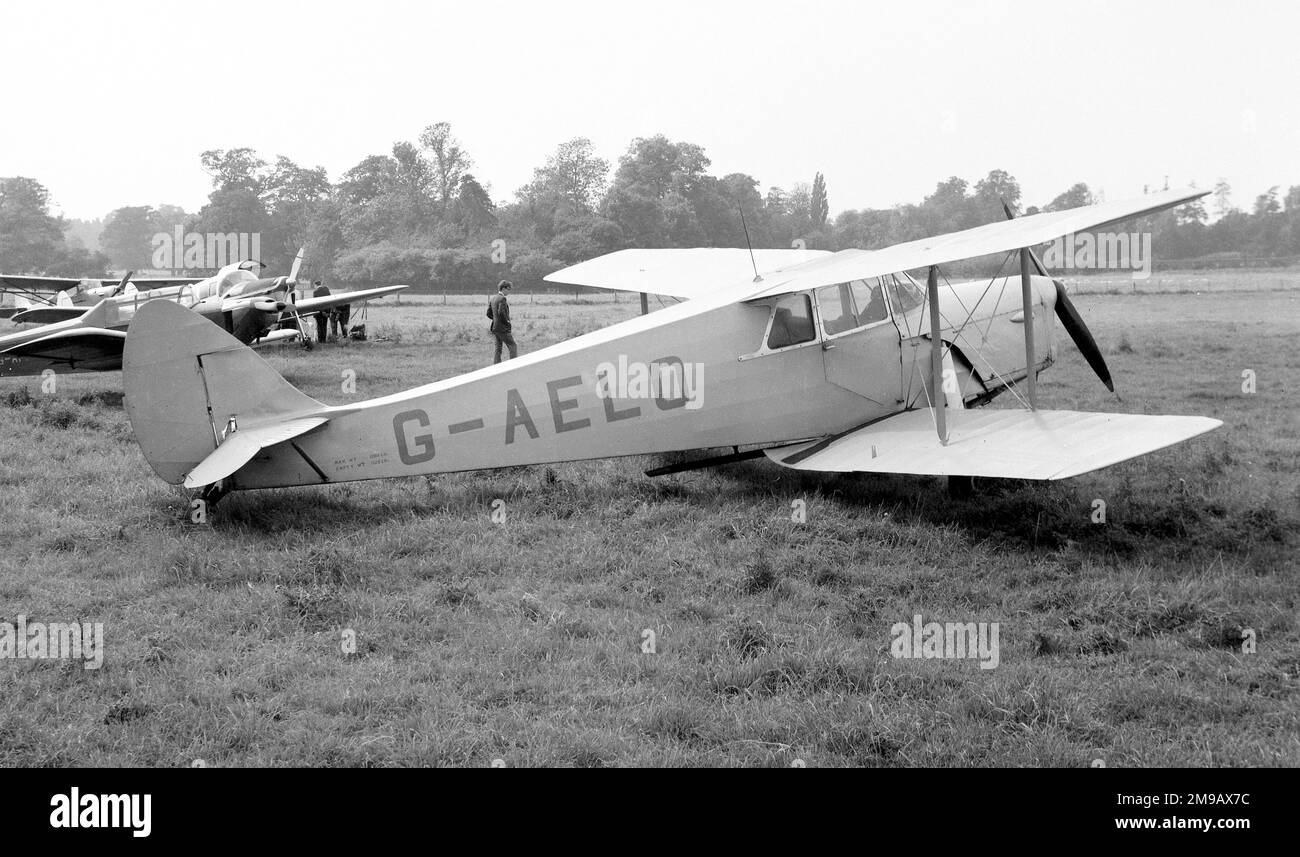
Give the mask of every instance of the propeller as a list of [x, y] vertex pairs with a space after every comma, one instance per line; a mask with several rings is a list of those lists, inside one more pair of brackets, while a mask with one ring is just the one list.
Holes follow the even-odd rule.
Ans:
[[280, 305], [279, 314], [276, 321], [276, 326], [281, 325], [286, 319], [286, 315], [293, 319], [299, 332], [299, 340], [305, 343], [311, 342], [304, 332], [302, 319], [298, 312], [295, 296], [295, 290], [305, 253], [305, 247], [301, 247], [294, 259], [289, 275], [277, 279], [277, 286], [282, 286], [285, 291], [285, 299]]
[[[1064, 283], [1060, 280], [1051, 276], [1036, 253], [1031, 248], [1029, 255], [1031, 262], [1039, 276], [1047, 277], [1053, 281], [1056, 292], [1055, 311], [1061, 324], [1095, 373], [1110, 392], [1114, 392], [1113, 380], [1103, 356], [1093, 336], [1070, 299]], [[1007, 220], [1015, 219], [1015, 215], [1004, 199], [1002, 203]]]
[[286, 282], [287, 285], [297, 285], [298, 277], [305, 253], [305, 247], [301, 247], [296, 255]]
[[117, 296], [123, 293], [129, 283], [134, 273], [134, 270], [128, 270], [123, 276], [115, 289], [110, 296]]

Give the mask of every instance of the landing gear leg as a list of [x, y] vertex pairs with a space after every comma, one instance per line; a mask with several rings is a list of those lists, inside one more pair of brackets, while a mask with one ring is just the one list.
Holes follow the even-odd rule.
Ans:
[[974, 492], [974, 477], [970, 476], [957, 476], [953, 475], [947, 477], [947, 487], [950, 498], [960, 500], [970, 499]]
[[228, 492], [223, 486], [221, 482], [217, 482], [204, 488], [200, 495], [199, 499], [203, 500], [209, 510], [213, 508]]

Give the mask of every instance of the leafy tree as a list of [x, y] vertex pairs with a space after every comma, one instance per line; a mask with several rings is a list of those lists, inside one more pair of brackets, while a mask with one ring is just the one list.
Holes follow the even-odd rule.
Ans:
[[25, 177], [0, 178], [0, 258], [8, 272], [42, 272], [60, 261], [64, 243], [64, 225], [62, 219], [49, 213], [49, 191], [37, 180]]
[[1259, 195], [1256, 199], [1254, 210], [1255, 216], [1260, 216], [1278, 213], [1281, 211], [1281, 205], [1278, 199], [1279, 186], [1273, 186], [1264, 194]]
[[826, 225], [829, 214], [829, 205], [824, 177], [819, 171], [815, 176], [811, 193], [811, 223], [814, 228], [820, 229]]
[[338, 190], [345, 202], [359, 204], [372, 203], [393, 189], [395, 182], [397, 162], [392, 157], [384, 155], [372, 155], [364, 159], [360, 163], [343, 174], [338, 184]]
[[935, 191], [924, 199], [916, 215], [924, 221], [927, 230], [936, 234], [964, 229], [977, 224], [974, 202], [968, 192], [969, 182], [959, 177], [953, 176], [937, 185]]
[[105, 252], [113, 266], [123, 269], [142, 270], [151, 266], [152, 236], [159, 231], [157, 213], [151, 206], [131, 206], [117, 209], [106, 216], [103, 230], [99, 240], [100, 248]]
[[1045, 211], [1062, 211], [1093, 204], [1096, 200], [1086, 183], [1079, 182], [1057, 196], [1042, 209]]
[[262, 200], [268, 215], [270, 234], [263, 237], [264, 260], [272, 270], [283, 270], [300, 248], [313, 239], [319, 244], [321, 236], [319, 228], [312, 229], [322, 205], [334, 191], [324, 167], [302, 168], [286, 157], [280, 155], [263, 182]]
[[1003, 219], [1005, 215], [1002, 205], [1004, 201], [1015, 213], [1020, 210], [1021, 189], [1016, 179], [1004, 170], [996, 169], [989, 172], [985, 178], [975, 184], [975, 200], [978, 222], [988, 223]]
[[462, 176], [454, 207], [455, 219], [466, 236], [479, 233], [496, 225], [495, 205], [487, 192], [471, 174], [467, 173]]
[[1216, 217], [1221, 218], [1237, 211], [1231, 200], [1231, 189], [1229, 184], [1225, 180], [1221, 179], [1216, 183], [1213, 194], [1215, 202], [1215, 211]]
[[251, 148], [238, 148], [229, 150], [216, 149], [204, 151], [200, 157], [202, 168], [211, 176], [215, 190], [240, 189], [259, 195], [263, 188], [264, 174], [268, 164]]
[[426, 127], [420, 136], [420, 145], [429, 152], [432, 160], [432, 183], [436, 196], [445, 212], [459, 188], [463, 177], [472, 166], [472, 161], [452, 134], [449, 123], [439, 122]]
[[[256, 191], [238, 184], [212, 191], [209, 201], [198, 213], [190, 229], [200, 233], [265, 233], [269, 232], [270, 220], [263, 203]], [[263, 255], [270, 248], [263, 245]], [[258, 259], [263, 262], [272, 265], [267, 259]], [[180, 248], [176, 248], [179, 256]]]
[[1288, 191], [1284, 199], [1285, 210], [1289, 213], [1296, 212], [1300, 212], [1300, 186], [1291, 186]]
[[590, 213], [594, 211], [607, 187], [610, 165], [608, 161], [597, 156], [590, 139], [579, 137], [559, 145], [554, 154], [549, 157], [545, 165], [535, 170], [533, 180], [518, 192], [518, 196], [522, 199], [563, 201], [575, 212]]
[[101, 278], [105, 276], [110, 266], [109, 256], [99, 251], [90, 251], [83, 246], [66, 246], [44, 272], [52, 276]]

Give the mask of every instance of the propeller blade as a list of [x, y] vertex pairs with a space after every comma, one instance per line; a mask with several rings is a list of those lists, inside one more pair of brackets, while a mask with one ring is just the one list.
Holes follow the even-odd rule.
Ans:
[[298, 251], [296, 255], [286, 282], [290, 285], [296, 285], [299, 273], [304, 256], [305, 250], [305, 246]]
[[[1060, 322], [1094, 372], [1110, 392], [1114, 392], [1113, 380], [1105, 360], [1090, 331], [1070, 299], [1063, 282], [1051, 276], [1036, 252], [1031, 249], [1029, 253], [1030, 260], [1038, 275], [1052, 279], [1056, 290], [1055, 311]], [[1015, 215], [1005, 200], [1002, 200], [1003, 210], [1008, 220], [1014, 219]]]
[[120, 295], [129, 283], [135, 271], [129, 270], [124, 274], [116, 288], [113, 292], [113, 296]]
[[1056, 288], [1055, 310], [1059, 320], [1094, 372], [1110, 392], [1115, 392], [1112, 378], [1103, 356], [1092, 335], [1070, 299], [1063, 283], [1054, 280]]

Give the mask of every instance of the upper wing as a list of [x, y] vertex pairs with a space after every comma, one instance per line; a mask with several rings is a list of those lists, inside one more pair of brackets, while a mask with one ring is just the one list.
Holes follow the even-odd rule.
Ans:
[[[140, 292], [155, 289], [197, 284], [211, 277], [136, 277], [132, 276], [128, 283], [135, 285]], [[111, 280], [104, 283], [104, 285], [113, 285]]]
[[1093, 413], [1045, 410], [950, 410], [949, 443], [939, 444], [930, 408], [899, 413], [841, 436], [764, 451], [770, 459], [782, 465], [801, 470], [971, 476], [1051, 480], [1067, 478], [1099, 469], [1188, 439], [1221, 426], [1221, 421], [1204, 417]]
[[26, 293], [43, 292], [52, 293], [80, 286], [88, 278], [73, 278], [38, 276], [0, 274], [0, 288], [7, 290]]
[[409, 285], [397, 285], [392, 286], [335, 294], [318, 298], [304, 298], [296, 302], [295, 306], [300, 314], [316, 311], [342, 305], [347, 305], [384, 296], [393, 293], [408, 289]]
[[[52, 293], [84, 286], [99, 287], [118, 284], [114, 278], [80, 277], [73, 278], [32, 275], [16, 275], [0, 274], [0, 288], [26, 293], [41, 292]], [[130, 282], [135, 283], [138, 288], [160, 288], [198, 283], [207, 278], [201, 277], [153, 277], [143, 278], [131, 277]]]
[[4, 374], [17, 375], [39, 374], [48, 368], [71, 371], [106, 371], [120, 368], [126, 332], [89, 327], [63, 331], [7, 348], [0, 352], [0, 361], [4, 366]]
[[1076, 232], [1103, 228], [1119, 222], [1161, 211], [1206, 195], [1209, 191], [1184, 189], [1159, 192], [1131, 200], [1110, 202], [1063, 211], [1037, 214], [892, 246], [878, 251], [846, 250], [787, 271], [768, 286], [757, 288], [750, 299], [794, 292], [993, 254], [1036, 246]]
[[632, 249], [614, 252], [555, 272], [543, 278], [548, 282], [663, 295], [687, 299], [701, 296], [722, 286], [753, 280], [755, 266], [761, 274], [768, 274], [831, 255], [828, 251], [757, 249], [750, 258], [750, 250], [731, 248], [697, 248], [693, 249]]

